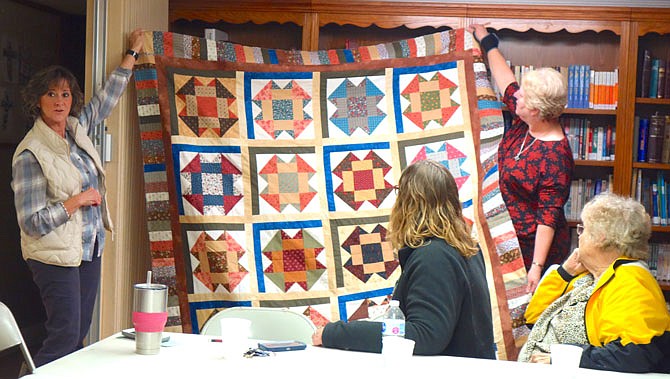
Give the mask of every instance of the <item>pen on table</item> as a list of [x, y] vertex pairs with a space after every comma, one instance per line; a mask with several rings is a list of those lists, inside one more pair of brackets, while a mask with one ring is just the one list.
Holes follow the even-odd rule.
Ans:
[[210, 339], [210, 342], [223, 342], [222, 339]]

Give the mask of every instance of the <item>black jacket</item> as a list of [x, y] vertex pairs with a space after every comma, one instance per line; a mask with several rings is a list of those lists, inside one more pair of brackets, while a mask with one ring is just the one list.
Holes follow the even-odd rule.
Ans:
[[[483, 258], [481, 253], [469, 259], [462, 257], [458, 251], [441, 239], [433, 238], [425, 245], [416, 249], [404, 248], [399, 251], [399, 260], [402, 271], [392, 298], [399, 300], [401, 308], [406, 318], [406, 337], [415, 341], [415, 355], [446, 355], [495, 359], [495, 352], [490, 301]], [[324, 346], [350, 350], [377, 352], [381, 352], [381, 322], [353, 321], [346, 323], [339, 321], [327, 324], [323, 332], [322, 339]]]

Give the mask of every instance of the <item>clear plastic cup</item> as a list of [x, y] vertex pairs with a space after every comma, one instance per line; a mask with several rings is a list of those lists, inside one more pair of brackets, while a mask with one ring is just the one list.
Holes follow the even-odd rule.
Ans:
[[247, 319], [237, 318], [223, 318], [220, 320], [221, 336], [224, 359], [235, 359], [242, 358], [244, 354], [249, 348], [249, 340], [251, 325], [251, 321]]
[[583, 350], [580, 346], [565, 344], [551, 344], [551, 364], [554, 371], [557, 371], [559, 376], [567, 379], [575, 377], [576, 374], [579, 367]]
[[407, 360], [412, 357], [414, 349], [415, 341], [405, 338], [394, 336], [382, 336], [382, 355], [385, 361], [396, 364], [401, 361]]

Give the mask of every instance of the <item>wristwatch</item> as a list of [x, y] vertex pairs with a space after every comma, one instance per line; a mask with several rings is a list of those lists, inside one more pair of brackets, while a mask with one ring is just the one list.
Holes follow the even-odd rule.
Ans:
[[139, 54], [135, 51], [131, 49], [128, 49], [126, 52], [127, 55], [131, 55], [136, 61], [139, 57]]

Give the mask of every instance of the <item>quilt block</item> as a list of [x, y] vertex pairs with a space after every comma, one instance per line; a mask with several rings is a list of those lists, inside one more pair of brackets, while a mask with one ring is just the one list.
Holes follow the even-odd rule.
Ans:
[[456, 179], [465, 216], [479, 242], [486, 261], [494, 316], [494, 327], [500, 357], [514, 358], [527, 333], [521, 319], [528, 300], [524, 292], [525, 272], [514, 230], [499, 192], [497, 181], [497, 147], [503, 131], [502, 111], [489, 82], [479, 47], [470, 33], [457, 29], [397, 42], [349, 50], [291, 51], [259, 48], [159, 31], [145, 33], [145, 53], [134, 68], [144, 165], [147, 217], [154, 278], [170, 287], [168, 329], [197, 333], [212, 314], [223, 308], [234, 306], [288, 307], [306, 315], [318, 326], [334, 320], [351, 320], [369, 317], [368, 308], [388, 301], [401, 270], [391, 245], [386, 239], [389, 215], [395, 200], [394, 188], [404, 167], [418, 160], [433, 159], [445, 165]]

